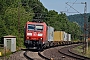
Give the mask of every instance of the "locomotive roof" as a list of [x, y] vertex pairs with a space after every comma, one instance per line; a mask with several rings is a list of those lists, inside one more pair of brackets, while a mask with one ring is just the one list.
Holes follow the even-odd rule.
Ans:
[[47, 24], [44, 22], [27, 22], [27, 24]]

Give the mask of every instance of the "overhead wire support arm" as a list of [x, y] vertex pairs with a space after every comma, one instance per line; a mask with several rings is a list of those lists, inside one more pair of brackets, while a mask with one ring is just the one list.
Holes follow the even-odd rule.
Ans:
[[67, 1], [66, 4], [76, 11], [76, 12], [80, 14], [84, 17], [82, 14], [70, 5], [69, 5]]
[[[71, 5], [73, 6], [76, 2], [77, 0]], [[67, 9], [68, 12], [69, 9], [71, 8]]]
[[73, 12], [63, 11], [59, 11], [62, 12], [72, 13], [76, 13], [78, 12]]

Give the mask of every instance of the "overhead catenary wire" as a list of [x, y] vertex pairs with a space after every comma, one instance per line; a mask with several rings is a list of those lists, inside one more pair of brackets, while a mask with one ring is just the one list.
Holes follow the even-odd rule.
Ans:
[[[73, 6], [76, 2], [77, 0], [71, 5]], [[67, 8], [67, 13], [68, 11], [71, 7], [68, 9]]]
[[75, 11], [84, 17], [81, 13], [70, 5], [68, 3], [68, 2], [65, 3], [69, 6], [70, 6], [70, 8], [74, 9]]

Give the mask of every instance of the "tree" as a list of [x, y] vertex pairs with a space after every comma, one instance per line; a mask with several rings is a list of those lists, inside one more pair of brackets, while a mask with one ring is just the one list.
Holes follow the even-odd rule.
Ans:
[[[33, 15], [30, 15], [30, 13], [27, 13], [23, 7], [21, 6], [21, 7], [19, 7], [19, 10], [18, 10], [18, 7], [17, 8], [15, 8], [14, 7], [12, 8], [12, 7], [9, 7], [6, 9], [6, 11], [5, 11], [5, 16], [4, 19], [5, 19], [6, 30], [7, 29], [7, 31], [9, 32], [9, 35], [15, 35], [15, 36], [18, 36], [18, 27], [19, 27], [20, 30], [20, 34], [21, 36], [20, 37], [24, 37], [23, 34], [24, 33], [24, 26], [27, 21], [31, 21], [33, 17]], [[18, 26], [18, 17], [20, 22], [19, 24], [19, 26]], [[17, 42], [18, 42], [18, 39]], [[20, 11], [18, 12], [18, 11]], [[19, 14], [19, 15], [18, 14]]]

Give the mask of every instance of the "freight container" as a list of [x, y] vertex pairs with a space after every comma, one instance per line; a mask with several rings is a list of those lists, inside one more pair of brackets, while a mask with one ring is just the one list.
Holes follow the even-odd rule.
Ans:
[[60, 41], [60, 31], [55, 31], [54, 34], [54, 41]]
[[48, 30], [47, 33], [48, 31], [47, 35], [48, 33], [47, 37], [48, 41], [53, 41], [54, 39], [54, 28], [50, 26], [48, 26]]
[[64, 32], [64, 41], [67, 41], [67, 34], [68, 33]]
[[63, 38], [64, 34], [63, 36], [64, 32], [65, 31], [55, 31], [54, 34], [54, 41], [63, 41]]
[[60, 40], [63, 41], [64, 40], [63, 35], [64, 37], [64, 31], [60, 31]]
[[71, 34], [68, 34], [67, 36], [67, 40], [70, 41], [71, 41]]

